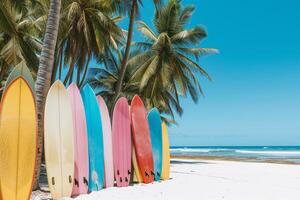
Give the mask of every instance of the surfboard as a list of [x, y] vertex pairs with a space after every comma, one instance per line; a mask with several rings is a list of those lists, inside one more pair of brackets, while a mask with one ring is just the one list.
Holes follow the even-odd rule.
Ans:
[[136, 156], [141, 175], [144, 183], [148, 183], [153, 182], [154, 178], [153, 160], [151, 143], [150, 134], [145, 108], [143, 103], [139, 96], [135, 95], [132, 100], [131, 105], [131, 117], [132, 129], [133, 141], [134, 143]]
[[103, 133], [104, 156], [105, 175], [104, 184], [106, 188], [109, 187], [113, 187], [114, 183], [114, 178], [113, 159], [112, 139], [112, 137], [111, 122], [108, 109], [104, 100], [99, 94], [97, 97], [97, 100], [100, 108], [100, 112], [101, 116]]
[[[134, 144], [132, 141], [132, 163], [133, 173], [132, 180], [133, 182], [142, 183], [143, 181], [142, 177], [140, 173], [140, 170], [139, 169], [137, 160], [135, 150]], [[129, 106], [130, 120], [131, 118], [131, 106]], [[131, 119], [130, 122], [131, 124]]]
[[136, 156], [135, 149], [134, 145], [132, 145], [132, 159], [133, 171], [134, 169], [133, 174], [133, 182], [142, 183], [143, 181], [142, 176], [141, 176], [137, 160]]
[[27, 65], [17, 65], [17, 66], [13, 68], [13, 69], [9, 75], [6, 81], [4, 90], [6, 90], [6, 89], [11, 82], [18, 77], [22, 76], [27, 82], [33, 92], [34, 95], [35, 93], [35, 83], [33, 79], [32, 75], [30, 71], [26, 66]]
[[116, 102], [113, 113], [112, 129], [113, 135], [113, 147], [114, 169], [117, 186], [120, 187], [128, 186], [130, 182], [131, 172], [131, 137], [130, 120], [128, 103], [126, 98], [122, 97]]
[[170, 154], [169, 143], [169, 139], [167, 126], [163, 121], [162, 126], [162, 132], [163, 150], [163, 155], [162, 160], [163, 158], [162, 166], [162, 170], [161, 179], [164, 180], [168, 180], [170, 177]]
[[74, 129], [71, 102], [67, 90], [59, 79], [51, 86], [46, 99], [44, 123], [44, 135], [45, 155], [48, 183], [52, 198], [54, 199], [58, 199], [62, 197], [69, 197], [71, 194], [73, 186], [74, 168]]
[[87, 132], [85, 113], [83, 103], [80, 92], [76, 84], [72, 83], [67, 89], [70, 97], [73, 116], [74, 134], [74, 178], [73, 185], [72, 196], [82, 194], [86, 194], [88, 191], [89, 169], [88, 149]]
[[87, 125], [88, 135], [89, 167], [89, 178], [88, 187], [90, 192], [99, 190], [103, 188], [104, 184], [104, 159], [103, 138], [102, 125], [99, 107], [95, 94], [90, 86], [87, 83], [83, 88], [81, 92], [82, 97], [85, 109], [86, 119]]
[[155, 178], [156, 181], [159, 181], [161, 177], [162, 167], [162, 123], [161, 119], [160, 114], [157, 108], [154, 108], [150, 110], [148, 114], [148, 123], [150, 128], [150, 132], [152, 148], [152, 152], [154, 164], [154, 168]]
[[21, 77], [20, 77], [11, 81], [4, 92], [0, 108], [1, 112], [0, 117], [0, 190], [0, 200], [28, 200], [30, 196], [34, 174], [35, 161], [37, 150], [37, 134], [36, 115], [35, 100], [34, 95], [27, 81]]

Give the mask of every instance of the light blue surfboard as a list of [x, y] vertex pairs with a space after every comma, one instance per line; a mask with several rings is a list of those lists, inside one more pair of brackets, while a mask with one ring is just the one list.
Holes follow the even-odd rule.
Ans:
[[81, 92], [82, 97], [85, 109], [86, 118], [88, 134], [88, 140], [89, 162], [89, 180], [88, 187], [90, 192], [99, 190], [103, 188], [104, 182], [104, 157], [103, 140], [103, 136], [101, 120], [100, 112], [96, 97], [91, 87], [87, 83], [84, 87]]
[[158, 181], [159, 181], [161, 177], [162, 167], [162, 128], [161, 126], [162, 122], [160, 116], [160, 114], [157, 108], [154, 108], [150, 110], [148, 114], [148, 122], [150, 130], [151, 141], [152, 147], [152, 151], [154, 163], [155, 180]]

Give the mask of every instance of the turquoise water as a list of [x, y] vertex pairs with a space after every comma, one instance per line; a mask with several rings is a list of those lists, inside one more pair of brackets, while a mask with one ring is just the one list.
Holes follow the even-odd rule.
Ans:
[[190, 147], [184, 146], [176, 146], [171, 148], [171, 155], [194, 156], [218, 156], [223, 157], [246, 158], [269, 159], [279, 159], [286, 160], [298, 163], [300, 163], [300, 146], [194, 146]]

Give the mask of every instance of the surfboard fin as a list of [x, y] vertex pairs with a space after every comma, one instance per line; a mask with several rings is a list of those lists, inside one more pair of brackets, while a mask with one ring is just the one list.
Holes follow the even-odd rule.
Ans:
[[126, 176], [125, 178], [125, 182], [128, 182], [128, 178]]
[[120, 182], [122, 182], [122, 177], [120, 177]]
[[86, 184], [88, 187], [88, 181], [85, 176], [84, 178], [83, 176], [83, 180], [84, 184]]
[[151, 175], [155, 177], [155, 173], [152, 171], [151, 170]]
[[55, 185], [55, 179], [56, 178], [52, 177], [52, 185]]
[[69, 176], [69, 183], [72, 183], [72, 178], [73, 177]]
[[119, 175], [119, 170], [117, 170], [117, 175]]
[[78, 187], [79, 187], [79, 183], [77, 179], [75, 177], [74, 182], [74, 184]]

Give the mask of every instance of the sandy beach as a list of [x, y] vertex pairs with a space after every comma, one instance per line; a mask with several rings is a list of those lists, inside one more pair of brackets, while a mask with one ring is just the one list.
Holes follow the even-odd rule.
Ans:
[[[135, 184], [131, 186], [123, 188], [119, 188], [115, 187], [106, 189], [86, 195], [82, 195], [74, 198], [78, 200], [96, 200], [100, 199], [109, 200], [137, 200], [144, 199], [167, 200], [183, 199], [188, 197], [189, 199], [214, 200], [281, 200], [294, 200], [300, 197], [300, 165], [269, 163], [264, 163], [221, 160], [202, 160], [180, 159], [172, 159], [171, 164], [171, 179], [167, 181], [158, 182], [151, 184]], [[49, 193], [43, 193], [39, 191], [35, 191], [32, 196], [32, 200], [43, 199], [49, 199]], [[72, 198], [64, 198], [70, 200]]]

